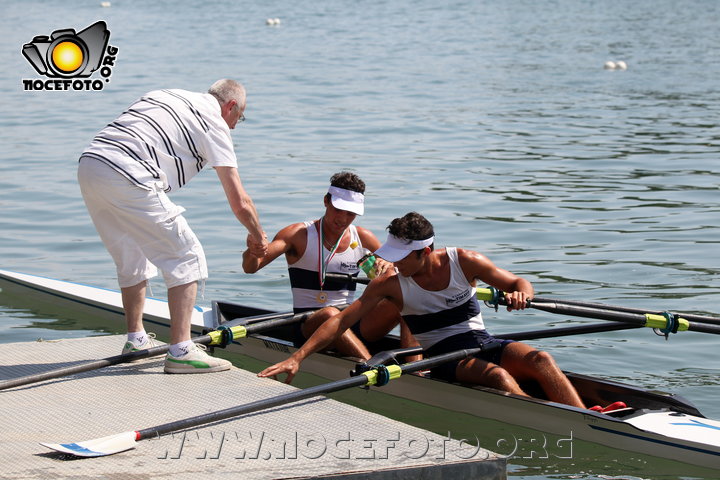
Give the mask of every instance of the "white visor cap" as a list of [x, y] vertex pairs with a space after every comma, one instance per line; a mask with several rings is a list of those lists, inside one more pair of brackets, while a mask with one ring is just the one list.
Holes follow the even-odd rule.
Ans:
[[378, 256], [389, 262], [396, 262], [405, 258], [410, 252], [422, 249], [434, 243], [434, 236], [424, 240], [410, 240], [402, 239], [391, 234], [388, 234], [387, 240], [379, 249], [374, 252], [376, 256]]
[[328, 192], [331, 196], [331, 202], [334, 207], [341, 210], [349, 211], [358, 215], [364, 215], [364, 195], [361, 193], [337, 187], [330, 186]]

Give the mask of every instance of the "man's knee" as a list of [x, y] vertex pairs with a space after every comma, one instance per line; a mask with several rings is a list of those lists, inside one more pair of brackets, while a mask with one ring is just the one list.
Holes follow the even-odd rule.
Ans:
[[490, 369], [487, 373], [488, 383], [496, 388], [507, 391], [512, 391], [517, 385], [517, 383], [513, 376], [506, 370], [498, 366]]
[[544, 371], [551, 369], [558, 369], [557, 365], [553, 357], [547, 351], [537, 350], [529, 355], [529, 359], [531, 363], [535, 366], [537, 370]]
[[301, 329], [303, 334], [307, 339], [315, 330], [332, 317], [340, 312], [337, 308], [330, 306], [329, 307], [325, 307], [312, 315], [302, 323]]

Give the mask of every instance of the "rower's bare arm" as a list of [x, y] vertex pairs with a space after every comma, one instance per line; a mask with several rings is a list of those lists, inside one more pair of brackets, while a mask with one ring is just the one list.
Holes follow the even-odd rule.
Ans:
[[386, 296], [382, 287], [387, 281], [384, 277], [381, 282], [371, 282], [360, 297], [348, 307], [323, 323], [306, 341], [300, 348], [287, 359], [269, 367], [259, 373], [259, 377], [272, 377], [283, 373], [287, 374], [286, 383], [290, 383], [299, 369], [300, 364], [308, 356], [325, 348], [340, 337], [345, 331], [367, 314]]
[[[416, 347], [420, 346], [420, 344], [411, 332], [405, 321], [402, 318], [400, 321], [400, 344], [401, 348]], [[421, 360], [423, 357], [422, 353], [414, 355], [405, 357], [405, 361], [408, 362]]]
[[275, 364], [265, 369], [258, 374], [259, 377], [274, 377], [283, 373], [287, 375], [285, 383], [291, 383], [294, 377], [298, 371], [301, 363], [306, 357], [325, 348], [342, 335], [343, 332], [353, 324], [343, 317], [348, 315], [352, 318], [354, 318], [353, 310], [357, 310], [356, 301], [351, 306], [334, 316], [325, 321], [306, 341], [300, 348], [287, 359], [281, 362]]
[[360, 239], [364, 248], [372, 252], [380, 248], [381, 243], [373, 233], [369, 230], [359, 226], [356, 227]]
[[267, 249], [262, 255], [258, 255], [255, 250], [250, 249], [243, 251], [243, 269], [245, 273], [254, 273], [273, 261], [281, 255], [286, 254], [295, 250], [295, 238], [297, 234], [298, 224], [294, 224], [286, 227], [276, 234], [272, 241], [268, 244]]
[[267, 239], [261, 226], [255, 206], [252, 200], [243, 187], [237, 168], [231, 167], [215, 167], [216, 172], [221, 182], [231, 209], [238, 220], [246, 227], [251, 238], [247, 245], [259, 250], [264, 251], [267, 246]]
[[508, 306], [508, 310], [525, 309], [527, 305], [527, 301], [533, 298], [534, 294], [534, 290], [531, 283], [527, 280], [509, 271], [496, 266], [492, 261], [480, 253], [470, 250], [458, 249], [459, 256], [461, 265], [469, 281], [479, 280], [484, 283], [506, 292], [505, 296]]

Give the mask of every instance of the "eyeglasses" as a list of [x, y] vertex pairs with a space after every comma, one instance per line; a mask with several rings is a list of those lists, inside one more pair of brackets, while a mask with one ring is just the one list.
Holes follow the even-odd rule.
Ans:
[[[241, 112], [239, 117], [237, 121], [239, 123], [244, 122], [246, 118], [245, 117], [243, 113]], [[239, 109], [240, 109], [239, 104], [236, 103], [235, 106], [236, 107]]]

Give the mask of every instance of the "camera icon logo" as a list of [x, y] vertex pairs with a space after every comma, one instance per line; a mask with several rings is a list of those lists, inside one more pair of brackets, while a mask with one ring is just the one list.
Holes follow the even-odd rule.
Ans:
[[39, 74], [54, 78], [76, 78], [88, 77], [95, 71], [100, 68], [109, 39], [109, 31], [104, 21], [99, 21], [78, 33], [73, 29], [61, 29], [53, 31], [49, 37], [44, 35], [35, 36], [32, 41], [23, 45], [22, 53]]

